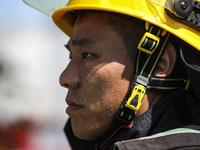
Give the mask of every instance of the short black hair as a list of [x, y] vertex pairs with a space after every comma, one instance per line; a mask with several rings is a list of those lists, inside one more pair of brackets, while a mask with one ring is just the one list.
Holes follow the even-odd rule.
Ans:
[[[114, 31], [119, 34], [123, 41], [123, 43], [127, 50], [127, 55], [130, 60], [130, 61], [134, 62], [137, 52], [137, 47], [140, 40], [145, 32], [144, 25], [145, 27], [145, 22], [139, 19], [137, 19], [133, 17], [121, 14], [110, 12], [101, 11], [95, 10], [78, 10], [72, 15], [75, 22], [76, 21], [77, 21], [76, 24], [81, 24], [88, 16], [89, 15], [93, 15], [99, 13], [103, 13], [108, 14], [108, 24], [111, 28]], [[138, 32], [133, 32], [133, 31], [137, 31]]]

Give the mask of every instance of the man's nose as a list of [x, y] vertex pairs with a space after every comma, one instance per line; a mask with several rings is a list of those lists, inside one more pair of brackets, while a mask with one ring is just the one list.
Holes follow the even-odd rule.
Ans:
[[68, 88], [78, 88], [80, 84], [80, 81], [78, 73], [78, 64], [74, 62], [73, 63], [72, 59], [66, 68], [61, 74], [59, 80], [61, 86]]

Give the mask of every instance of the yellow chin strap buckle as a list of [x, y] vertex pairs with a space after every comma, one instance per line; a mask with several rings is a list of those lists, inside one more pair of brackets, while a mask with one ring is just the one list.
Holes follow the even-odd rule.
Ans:
[[136, 112], [138, 111], [141, 105], [141, 103], [143, 99], [144, 95], [146, 91], [144, 86], [142, 85], [139, 85], [135, 86], [130, 97], [129, 98], [126, 104], [125, 103], [125, 107], [126, 107], [135, 111]]
[[139, 75], [140, 76], [137, 76], [136, 82], [135, 82], [133, 87], [132, 85], [132, 88], [131, 92], [127, 98], [127, 99], [121, 106], [121, 107], [117, 113], [116, 117], [123, 122], [130, 125], [133, 120], [135, 115], [139, 109], [141, 105], [143, 98], [146, 92], [148, 81], [149, 80], [145, 77], [141, 75]]
[[138, 76], [137, 77], [136, 82], [131, 94], [131, 95], [128, 99], [124, 106], [127, 108], [132, 110], [135, 111], [136, 114], [137, 112], [138, 111], [140, 107], [144, 96], [146, 92], [148, 81], [148, 78], [145, 77], [141, 75], [140, 75]]
[[138, 46], [138, 49], [148, 54], [152, 54], [156, 49], [160, 41], [160, 38], [148, 32], [146, 32], [142, 38]]

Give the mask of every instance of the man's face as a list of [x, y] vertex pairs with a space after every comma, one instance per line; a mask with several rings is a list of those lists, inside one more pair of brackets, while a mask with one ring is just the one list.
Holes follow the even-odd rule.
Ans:
[[63, 86], [68, 88], [68, 93], [66, 99], [68, 105], [66, 112], [70, 117], [74, 134], [79, 138], [87, 140], [93, 140], [99, 137], [105, 133], [111, 124], [116, 113], [119, 107], [128, 91], [133, 75], [133, 65], [127, 55], [127, 51], [120, 36], [108, 25], [108, 16], [105, 14], [96, 14], [84, 18], [84, 21], [75, 24], [71, 38], [68, 44], [68, 48], [70, 52], [70, 56], [71, 60], [67, 67], [60, 76], [60, 84]]

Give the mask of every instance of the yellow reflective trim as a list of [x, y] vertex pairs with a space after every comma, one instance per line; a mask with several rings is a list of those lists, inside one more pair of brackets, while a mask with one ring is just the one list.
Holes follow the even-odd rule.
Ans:
[[[134, 87], [133, 91], [126, 104], [125, 103], [125, 107], [126, 107], [133, 110], [137, 112], [139, 109], [141, 105], [141, 103], [143, 99], [144, 95], [146, 91], [144, 86], [142, 85], [138, 85]], [[137, 106], [132, 105], [131, 102], [137, 95], [138, 97]]]
[[123, 116], [124, 112], [122, 111], [120, 115], [121, 116]]
[[190, 84], [190, 79], [188, 79], [185, 89], [185, 90], [189, 90]]
[[130, 120], [132, 116], [130, 115], [129, 114], [128, 120]]
[[155, 41], [154, 41], [150, 49], [151, 50], [152, 50], [156, 43]]

